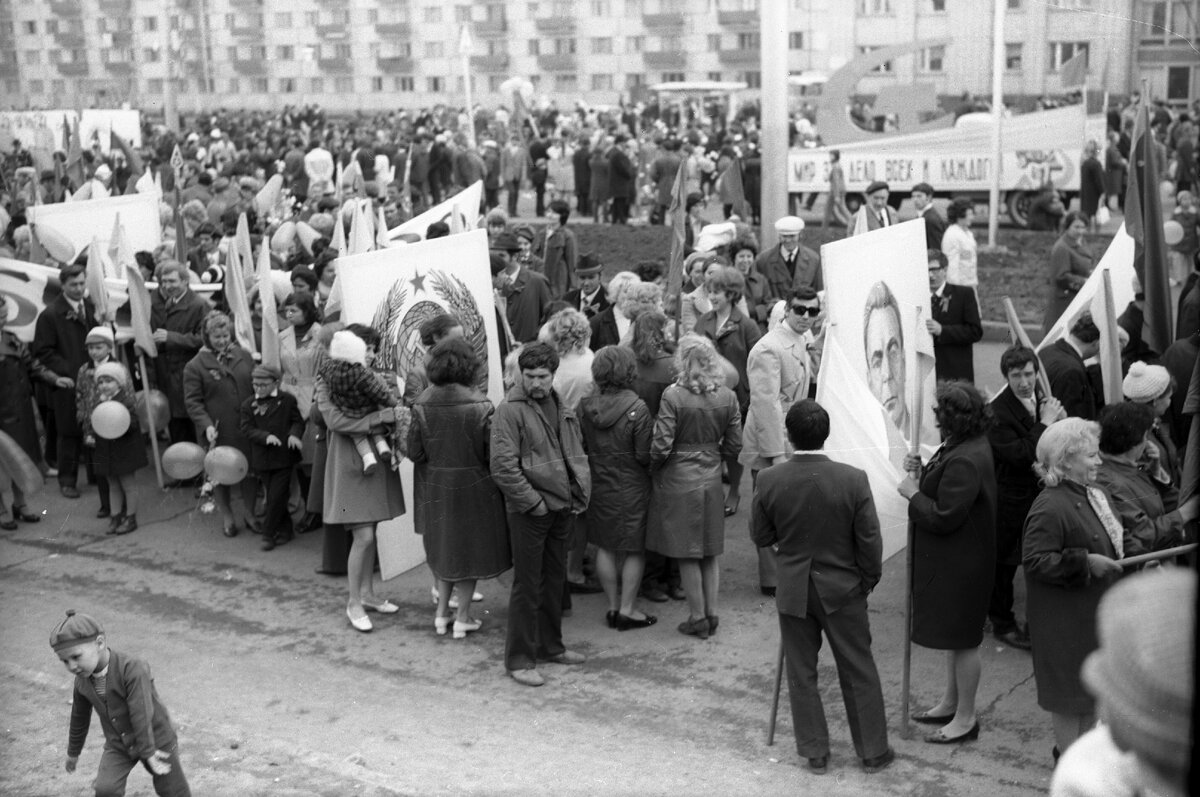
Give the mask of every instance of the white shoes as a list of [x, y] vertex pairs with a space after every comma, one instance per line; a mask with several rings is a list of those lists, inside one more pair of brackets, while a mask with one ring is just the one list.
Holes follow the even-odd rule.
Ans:
[[[439, 590], [435, 587], [431, 587], [431, 596], [433, 605], [437, 605], [439, 600]], [[449, 603], [449, 608], [453, 609], [457, 609], [459, 605], [457, 593], [451, 595]], [[479, 602], [483, 600], [484, 596], [476, 590], [472, 596], [472, 602]]]
[[477, 619], [466, 622], [461, 622], [456, 620], [453, 624], [453, 632], [452, 637], [455, 639], [462, 639], [466, 637], [467, 633], [479, 630], [483, 623]]
[[383, 614], [393, 614], [400, 611], [400, 607], [389, 600], [385, 599], [381, 601], [373, 602], [365, 599], [361, 601], [364, 609], [374, 611]]
[[440, 636], [444, 636], [452, 623], [457, 624], [452, 616], [445, 616], [435, 615], [435, 627], [436, 633]]
[[369, 618], [364, 614], [360, 617], [356, 618], [352, 613], [351, 609], [347, 606], [346, 613], [347, 617], [353, 627], [358, 631], [365, 633], [373, 630], [373, 626]]

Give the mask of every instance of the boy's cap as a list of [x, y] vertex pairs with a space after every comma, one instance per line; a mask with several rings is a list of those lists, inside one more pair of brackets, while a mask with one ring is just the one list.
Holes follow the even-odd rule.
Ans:
[[93, 641], [104, 633], [102, 628], [98, 622], [90, 616], [76, 613], [75, 609], [68, 609], [66, 613], [66, 618], [59, 623], [52, 632], [50, 638], [50, 646], [56, 652], [81, 644]]
[[87, 334], [85, 340], [85, 345], [90, 345], [94, 343], [104, 343], [110, 346], [114, 346], [114, 336], [112, 330], [106, 327], [93, 327]]
[[252, 374], [252, 378], [263, 379], [268, 379], [275, 381], [280, 379], [280, 373], [275, 369], [269, 366], [260, 364], [254, 367]]

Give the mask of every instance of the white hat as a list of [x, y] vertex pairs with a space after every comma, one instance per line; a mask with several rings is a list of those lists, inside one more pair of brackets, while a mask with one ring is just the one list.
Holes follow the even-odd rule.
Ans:
[[708, 252], [733, 242], [736, 237], [736, 226], [731, 222], [723, 222], [703, 226], [694, 244], [696, 252]]
[[110, 328], [97, 326], [91, 329], [87, 334], [85, 338], [85, 345], [90, 345], [93, 343], [105, 343], [111, 347], [114, 346], [114, 334]]
[[1158, 365], [1149, 365], [1140, 361], [1135, 361], [1130, 366], [1127, 374], [1123, 381], [1122, 390], [1126, 398], [1134, 402], [1147, 403], [1156, 399], [1166, 391], [1170, 383], [1170, 375], [1165, 367]]
[[329, 355], [332, 360], [354, 363], [365, 365], [366, 357], [366, 343], [355, 334], [347, 330], [341, 330], [334, 333], [330, 344]]
[[805, 222], [799, 217], [790, 215], [782, 217], [775, 222], [775, 231], [780, 234], [797, 234], [803, 231], [805, 227]]
[[222, 137], [222, 132], [219, 128], [213, 127], [210, 132], [209, 137], [214, 139], [218, 139]]
[[98, 179], [104, 179], [112, 176], [112, 169], [106, 164], [102, 163], [95, 169], [94, 176]]

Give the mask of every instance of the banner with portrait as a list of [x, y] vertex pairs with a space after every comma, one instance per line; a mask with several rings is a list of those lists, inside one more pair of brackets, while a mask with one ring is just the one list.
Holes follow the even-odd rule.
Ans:
[[[338, 258], [338, 280], [342, 284], [343, 322], [369, 324], [379, 332], [382, 342], [375, 366], [395, 375], [401, 387], [413, 366], [423, 363], [425, 353], [419, 342], [419, 327], [425, 320], [444, 312], [456, 316], [463, 328], [465, 338], [488, 366], [486, 384], [480, 386], [494, 404], [503, 399], [502, 374], [486, 230], [476, 231]], [[406, 514], [377, 526], [382, 577], [387, 580], [422, 563], [425, 557], [420, 537], [413, 533], [413, 464], [405, 458], [399, 471], [405, 494]]]
[[816, 398], [830, 414], [830, 434], [824, 450], [831, 458], [864, 470], [869, 478], [882, 531], [885, 559], [906, 545], [907, 503], [896, 490], [904, 475], [903, 460], [918, 432], [923, 456], [929, 456], [940, 441], [933, 419], [935, 381], [932, 338], [924, 323], [930, 316], [930, 289], [923, 220], [918, 219], [824, 245], [821, 250], [827, 312], [827, 327]]

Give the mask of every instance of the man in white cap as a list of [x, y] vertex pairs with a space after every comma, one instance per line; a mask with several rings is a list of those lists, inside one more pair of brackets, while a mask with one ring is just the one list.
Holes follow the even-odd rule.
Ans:
[[817, 253], [800, 243], [806, 222], [796, 216], [784, 216], [775, 222], [775, 228], [780, 244], [761, 253], [756, 259], [755, 268], [767, 279], [771, 304], [790, 296], [795, 289], [805, 286], [820, 291], [823, 287], [820, 269], [820, 259]]

